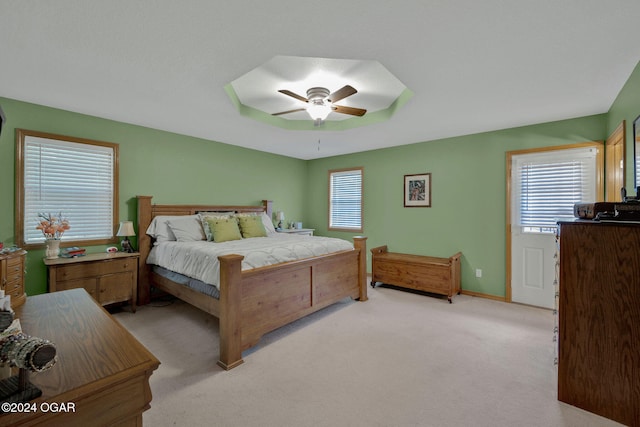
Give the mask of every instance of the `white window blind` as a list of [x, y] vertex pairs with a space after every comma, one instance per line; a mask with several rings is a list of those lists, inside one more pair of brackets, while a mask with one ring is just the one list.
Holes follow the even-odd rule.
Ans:
[[51, 214], [56, 216], [60, 213], [69, 220], [71, 228], [64, 233], [62, 240], [87, 240], [108, 239], [113, 236], [114, 174], [115, 151], [113, 147], [79, 143], [38, 137], [27, 135], [24, 140], [24, 203], [23, 218], [25, 243], [30, 244], [44, 242], [41, 230], [35, 229], [39, 213]]
[[341, 229], [357, 231], [362, 231], [362, 169], [354, 169], [352, 170], [330, 171], [330, 187], [329, 192], [330, 196], [329, 229]]
[[516, 176], [514, 180], [518, 187], [514, 193], [513, 205], [519, 207], [517, 224], [524, 227], [532, 227], [551, 228], [556, 227], [557, 221], [574, 219], [573, 208], [576, 203], [592, 202], [596, 201], [596, 148], [579, 148], [549, 152], [542, 154], [531, 154], [514, 157], [514, 172]]

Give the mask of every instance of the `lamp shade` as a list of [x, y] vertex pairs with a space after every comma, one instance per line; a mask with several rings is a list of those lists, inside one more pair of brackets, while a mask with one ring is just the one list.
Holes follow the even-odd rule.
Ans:
[[282, 211], [278, 211], [276, 215], [276, 219], [279, 221], [283, 221], [285, 218], [284, 212]]
[[329, 114], [332, 110], [330, 106], [326, 104], [320, 103], [310, 103], [307, 108], [307, 112], [313, 120], [325, 120]]
[[116, 234], [116, 236], [135, 236], [135, 233], [132, 221], [122, 221], [124, 222], [120, 222], [119, 228]]

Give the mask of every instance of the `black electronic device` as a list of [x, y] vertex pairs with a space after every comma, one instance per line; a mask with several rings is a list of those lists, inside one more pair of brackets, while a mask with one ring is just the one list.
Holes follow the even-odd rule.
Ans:
[[636, 187], [636, 196], [629, 196], [624, 186], [621, 190], [622, 203], [615, 203], [615, 219], [622, 221], [633, 221], [635, 222], [640, 221], [640, 187]]
[[625, 187], [621, 188], [621, 194], [622, 202], [625, 203], [640, 203], [640, 186], [639, 186], [637, 187], [636, 188], [636, 196], [631, 196], [627, 195], [627, 192]]

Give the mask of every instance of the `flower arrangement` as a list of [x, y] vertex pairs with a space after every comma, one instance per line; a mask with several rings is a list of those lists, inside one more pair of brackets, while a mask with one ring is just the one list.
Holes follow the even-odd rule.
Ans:
[[38, 216], [38, 224], [35, 228], [41, 230], [46, 240], [47, 239], [53, 239], [58, 240], [61, 238], [65, 231], [71, 229], [68, 220], [62, 217], [62, 213], [59, 213], [57, 217], [50, 214], [40, 213]]

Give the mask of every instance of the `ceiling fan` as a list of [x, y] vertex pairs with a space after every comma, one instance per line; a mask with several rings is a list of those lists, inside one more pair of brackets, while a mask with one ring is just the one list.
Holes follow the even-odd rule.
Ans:
[[358, 92], [351, 85], [347, 85], [332, 93], [327, 89], [323, 87], [313, 87], [307, 90], [307, 98], [304, 97], [288, 90], [279, 90], [278, 92], [289, 96], [308, 104], [306, 107], [271, 114], [275, 116], [301, 111], [306, 111], [314, 121], [316, 126], [321, 124], [332, 111], [355, 116], [363, 116], [367, 110], [365, 109], [336, 105], [335, 103]]

